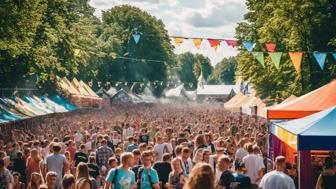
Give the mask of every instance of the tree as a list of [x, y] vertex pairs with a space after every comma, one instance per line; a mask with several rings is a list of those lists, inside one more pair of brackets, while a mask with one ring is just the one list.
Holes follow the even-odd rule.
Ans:
[[[236, 37], [242, 41], [253, 41], [258, 43], [253, 51], [266, 51], [264, 44], [268, 42], [273, 42], [277, 44], [277, 51], [287, 52], [296, 51], [306, 51], [310, 52], [314, 51], [329, 52], [334, 49], [332, 39], [335, 38], [336, 26], [336, 2], [331, 0], [321, 1], [289, 1], [291, 0], [262, 1], [248, 0], [247, 4], [249, 11], [244, 17], [246, 21], [239, 23], [236, 29]], [[243, 51], [237, 55], [238, 69], [237, 74], [254, 85], [258, 94], [264, 97], [276, 98], [277, 96], [284, 98], [292, 94], [301, 95], [326, 83], [335, 77], [335, 66], [327, 62], [325, 70], [322, 72], [311, 54], [305, 53], [302, 61], [301, 72], [297, 73], [287, 54], [282, 55], [280, 70], [276, 69], [271, 60], [264, 52], [266, 67], [264, 68], [254, 59], [250, 53]]]
[[236, 67], [237, 63], [235, 59], [235, 57], [231, 57], [227, 58], [223, 58], [219, 63], [217, 63], [214, 69], [209, 77], [209, 81], [208, 82], [212, 84], [223, 84], [221, 83], [228, 84], [234, 84], [235, 78]]

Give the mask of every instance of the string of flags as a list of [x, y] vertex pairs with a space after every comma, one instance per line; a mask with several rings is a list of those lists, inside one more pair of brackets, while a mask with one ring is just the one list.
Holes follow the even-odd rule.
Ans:
[[[153, 81], [146, 81], [148, 82], [142, 81], [116, 81], [106, 82], [104, 85], [101, 81], [97, 81], [97, 86], [100, 87], [109, 87], [113, 86], [114, 87], [125, 86], [129, 86], [133, 87], [134, 85], [139, 84], [142, 88], [147, 86], [148, 85], [153, 87], [156, 88], [160, 86], [163, 86], [165, 83], [162, 81], [157, 80]], [[169, 81], [165, 84], [167, 85], [174, 85], [175, 87], [180, 84], [180, 82], [176, 83], [174, 83], [170, 81]], [[88, 84], [91, 88], [94, 84], [92, 80], [88, 82]], [[192, 83], [187, 83], [187, 85], [191, 88], [195, 85]]]

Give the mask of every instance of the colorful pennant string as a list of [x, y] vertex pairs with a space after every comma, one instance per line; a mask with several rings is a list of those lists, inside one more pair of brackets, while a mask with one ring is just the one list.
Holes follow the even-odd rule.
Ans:
[[174, 38], [174, 43], [179, 46], [180, 45], [184, 42], [184, 38], [180, 37], [174, 37], [173, 40]]
[[138, 43], [140, 39], [140, 34], [133, 34], [133, 38], [136, 44], [138, 44]]
[[252, 53], [254, 57], [254, 59], [255, 57], [257, 61], [265, 68], [264, 57], [264, 56], [263, 52], [252, 52]]
[[238, 40], [224, 40], [227, 44], [229, 46], [236, 47], [237, 46]]
[[277, 69], [279, 69], [280, 62], [282, 54], [282, 52], [273, 52], [269, 53], [270, 56], [272, 61]]
[[313, 54], [321, 69], [322, 71], [324, 68], [324, 66], [327, 55], [327, 53], [315, 52], [313, 52]]
[[213, 47], [216, 51], [219, 45], [220, 47], [220, 41], [216, 39], [210, 39], [209, 37], [208, 41], [211, 47]]
[[192, 39], [193, 43], [197, 49], [200, 49], [202, 41], [202, 39], [200, 38], [196, 38]]
[[268, 52], [274, 52], [276, 48], [276, 44], [274, 43], [266, 43], [266, 48]]
[[252, 52], [255, 45], [255, 43], [253, 42], [245, 41], [243, 42], [242, 43], [244, 47], [245, 47], [248, 52]]
[[301, 52], [289, 52], [289, 55], [292, 61], [297, 72], [300, 72], [302, 58], [302, 54], [304, 53]]

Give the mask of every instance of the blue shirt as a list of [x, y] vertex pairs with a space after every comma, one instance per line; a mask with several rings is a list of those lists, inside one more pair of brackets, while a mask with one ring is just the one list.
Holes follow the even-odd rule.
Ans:
[[127, 171], [120, 168], [118, 168], [118, 172], [115, 179], [115, 183], [112, 183], [113, 181], [114, 176], [115, 174], [115, 170], [117, 169], [111, 169], [108, 174], [106, 181], [112, 182], [111, 183], [113, 184], [114, 188], [115, 189], [128, 189], [135, 184], [135, 175], [133, 171], [129, 170], [127, 170]]
[[148, 169], [144, 169], [142, 172], [141, 177], [141, 189], [152, 189], [152, 184], [157, 184], [159, 181], [158, 175], [156, 170], [152, 168], [150, 170], [151, 183], [149, 179]]

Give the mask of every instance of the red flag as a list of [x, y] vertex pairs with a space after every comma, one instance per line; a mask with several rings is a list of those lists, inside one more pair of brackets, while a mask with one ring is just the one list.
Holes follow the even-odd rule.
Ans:
[[232, 46], [233, 47], [237, 46], [237, 44], [238, 40], [225, 40], [225, 42], [226, 42], [228, 46]]
[[208, 40], [210, 44], [210, 46], [215, 48], [216, 50], [217, 48], [220, 44], [220, 40], [215, 39], [211, 39], [209, 38]]
[[276, 47], [276, 44], [274, 43], [267, 43], [266, 46], [268, 52], [274, 52]]

